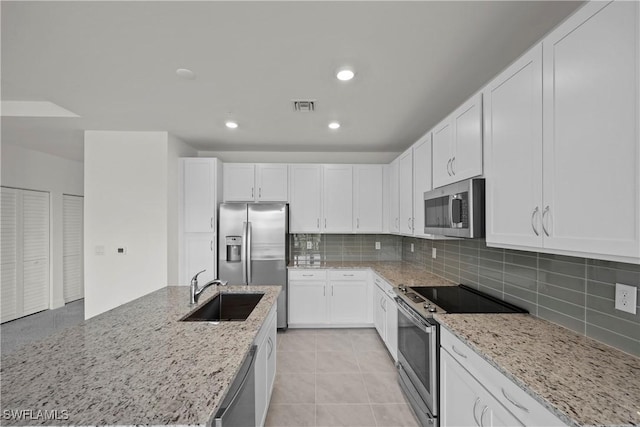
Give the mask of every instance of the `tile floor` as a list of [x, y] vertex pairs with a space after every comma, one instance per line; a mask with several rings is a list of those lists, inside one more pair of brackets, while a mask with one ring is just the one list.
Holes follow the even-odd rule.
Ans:
[[341, 426], [419, 426], [400, 389], [393, 361], [375, 330], [371, 329], [321, 329], [317, 330], [293, 329], [277, 335], [277, 373], [271, 402], [266, 421], [266, 427]]
[[0, 326], [0, 351], [2, 355], [7, 355], [30, 343], [43, 339], [55, 333], [71, 326], [75, 326], [84, 320], [84, 300], [80, 299], [67, 304], [63, 307], [51, 310], [47, 310], [5, 323]]

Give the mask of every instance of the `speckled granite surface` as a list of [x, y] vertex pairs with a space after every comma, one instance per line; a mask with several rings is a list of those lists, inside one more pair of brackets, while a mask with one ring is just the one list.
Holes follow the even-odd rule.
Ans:
[[371, 261], [349, 262], [337, 262], [325, 262], [312, 264], [292, 262], [288, 265], [290, 269], [372, 269], [392, 285], [396, 287], [402, 284], [409, 286], [451, 286], [455, 283], [436, 275], [430, 273], [421, 267], [407, 262], [397, 261]]
[[[203, 322], [180, 322], [179, 318], [196, 309], [189, 308], [189, 287], [164, 288], [100, 315], [26, 348], [21, 352], [2, 358], [1, 371], [1, 405], [3, 410], [66, 410], [69, 419], [59, 421], [27, 420], [19, 421], [2, 418], [1, 425], [95, 425], [176, 424], [203, 425], [207, 423], [226, 393], [260, 328], [276, 300], [281, 288], [277, 286], [228, 286], [222, 292], [265, 292], [264, 296], [245, 322], [222, 322], [216, 325]], [[198, 307], [211, 299], [219, 292], [212, 287], [203, 293]]]
[[529, 315], [511, 314], [436, 314], [434, 318], [472, 348], [491, 364], [506, 375], [561, 418], [578, 426], [625, 425], [640, 425], [640, 359], [554, 324]]

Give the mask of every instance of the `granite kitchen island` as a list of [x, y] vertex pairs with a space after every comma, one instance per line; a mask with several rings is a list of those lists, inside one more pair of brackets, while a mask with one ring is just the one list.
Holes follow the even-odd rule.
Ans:
[[[2, 425], [206, 425], [219, 406], [266, 318], [276, 301], [281, 286], [232, 286], [221, 288], [223, 292], [256, 292], [265, 294], [246, 321], [213, 323], [203, 322], [181, 322], [180, 319], [215, 296], [219, 289], [210, 288], [203, 294], [196, 308], [189, 306], [189, 287], [176, 286], [161, 289], [116, 308], [2, 358], [1, 386]], [[22, 419], [9, 416], [7, 411], [17, 411]]]

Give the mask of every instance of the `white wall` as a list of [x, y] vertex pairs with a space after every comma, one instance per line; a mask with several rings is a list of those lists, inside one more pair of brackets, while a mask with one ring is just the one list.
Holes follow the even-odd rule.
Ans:
[[83, 166], [82, 162], [70, 160], [44, 153], [27, 149], [14, 145], [2, 144], [1, 151], [1, 185], [4, 186], [24, 189], [46, 191], [50, 193], [50, 246], [51, 261], [50, 265], [51, 291], [50, 308], [56, 308], [64, 305], [63, 288], [63, 217], [62, 198], [63, 194], [83, 195]]
[[[85, 131], [85, 318], [89, 318], [168, 285], [167, 249], [168, 242], [168, 134], [164, 132]], [[116, 254], [116, 248], [127, 247], [126, 255]], [[95, 254], [98, 246], [104, 246], [104, 255]]]
[[169, 135], [168, 146], [168, 201], [167, 199], [168, 223], [167, 233], [168, 243], [167, 261], [168, 267], [168, 283], [171, 285], [187, 285], [187, 283], [179, 283], [179, 255], [180, 245], [179, 206], [180, 202], [179, 198], [181, 193], [180, 184], [180, 170], [179, 157], [197, 157], [197, 151], [172, 135]]
[[399, 152], [293, 152], [271, 152], [249, 151], [198, 151], [198, 157], [216, 157], [224, 162], [245, 162], [258, 163], [262, 162], [271, 163], [349, 163], [360, 164], [371, 163], [375, 164], [382, 163], [386, 164], [390, 162], [400, 154]]

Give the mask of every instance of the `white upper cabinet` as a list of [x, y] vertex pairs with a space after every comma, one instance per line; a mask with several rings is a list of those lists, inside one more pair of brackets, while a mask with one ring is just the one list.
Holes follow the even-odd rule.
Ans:
[[434, 188], [480, 175], [483, 173], [482, 164], [482, 99], [480, 93], [464, 103], [434, 129], [433, 134], [433, 184]]
[[414, 218], [412, 226], [414, 236], [421, 237], [425, 236], [424, 230], [425, 226], [424, 221], [425, 217], [424, 212], [424, 192], [432, 190], [432, 183], [431, 168], [432, 164], [431, 133], [429, 132], [418, 141], [413, 147], [413, 189], [414, 193], [413, 198], [414, 207], [413, 210]]
[[239, 163], [224, 163], [224, 201], [231, 201], [258, 202], [286, 202], [288, 199], [288, 166], [285, 164], [261, 164]]
[[542, 246], [542, 231], [540, 223], [542, 204], [542, 47], [540, 43], [524, 55], [503, 72], [486, 87], [483, 94], [484, 107], [486, 202], [486, 240], [488, 244], [499, 244], [533, 246]]
[[350, 165], [323, 165], [323, 212], [322, 231], [330, 233], [353, 232], [353, 167]]
[[413, 152], [411, 147], [398, 158], [398, 173], [399, 195], [399, 231], [401, 234], [412, 235], [413, 233]]
[[218, 163], [217, 159], [205, 158], [186, 158], [182, 160], [183, 182], [183, 202], [184, 224], [184, 232], [215, 232], [216, 228], [216, 184], [216, 172], [218, 167]]
[[397, 158], [390, 163], [388, 171], [389, 171], [389, 182], [388, 223], [388, 228], [391, 233], [400, 233], [399, 214], [399, 159]]
[[322, 212], [321, 208], [322, 192], [322, 166], [314, 164], [292, 164], [289, 171], [290, 173], [289, 197], [290, 203], [290, 233], [321, 233], [321, 220]]
[[284, 202], [288, 201], [288, 165], [284, 164], [256, 164], [256, 181], [257, 195], [256, 201], [261, 202]]
[[255, 195], [255, 165], [242, 163], [225, 163], [223, 167], [223, 197], [225, 202], [230, 201], [254, 201]]
[[353, 195], [353, 230], [358, 233], [378, 233], [383, 231], [383, 165], [353, 165], [354, 182]]
[[544, 204], [542, 208], [542, 224], [545, 235], [544, 246], [550, 249], [576, 251], [636, 258], [640, 256], [640, 96], [639, 55], [640, 49], [639, 2], [614, 1], [588, 3], [543, 40], [543, 162], [544, 166], [543, 181]]
[[640, 147], [639, 129], [640, 111], [640, 81], [638, 75], [640, 5], [636, 2], [589, 2], [548, 35], [540, 45], [534, 47], [489, 84], [484, 92], [487, 207], [487, 244], [498, 246], [541, 250], [547, 252], [637, 262], [640, 255]]

